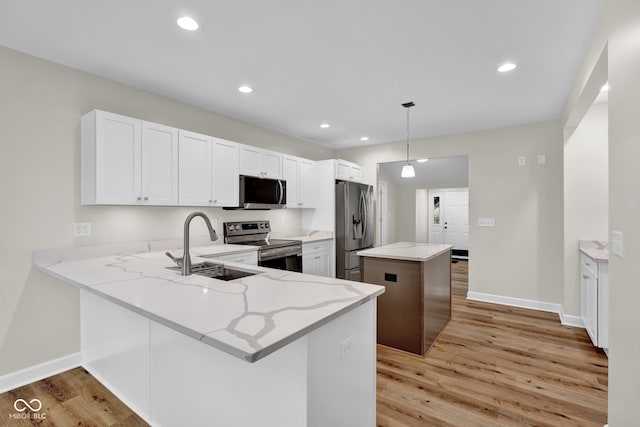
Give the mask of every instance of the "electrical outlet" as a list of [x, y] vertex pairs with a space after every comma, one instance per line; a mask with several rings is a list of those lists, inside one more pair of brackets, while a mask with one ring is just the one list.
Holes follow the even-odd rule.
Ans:
[[518, 158], [518, 166], [525, 166], [526, 162], [526, 160], [525, 156], [521, 156], [519, 157]]
[[344, 359], [352, 352], [353, 348], [353, 342], [355, 338], [353, 335], [343, 340], [340, 346], [340, 360]]
[[87, 222], [82, 222], [84, 223], [73, 223], [73, 236], [76, 237], [84, 237], [91, 236], [91, 223]]

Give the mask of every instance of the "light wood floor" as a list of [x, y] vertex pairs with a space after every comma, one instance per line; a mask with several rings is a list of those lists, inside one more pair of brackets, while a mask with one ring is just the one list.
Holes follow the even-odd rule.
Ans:
[[[467, 262], [452, 264], [453, 282], [453, 317], [425, 359], [378, 345], [377, 404], [377, 422], [379, 426], [554, 426], [604, 426], [607, 418], [607, 358], [592, 346], [584, 330], [561, 326], [557, 315], [540, 312], [466, 300], [467, 284]], [[8, 414], [17, 412], [12, 408], [16, 399], [40, 399], [48, 417], [39, 426], [147, 426], [144, 422], [81, 367], [0, 395], [0, 427], [28, 426], [39, 425], [26, 420], [8, 420]]]
[[452, 318], [439, 338], [424, 358], [378, 345], [377, 384], [377, 424], [381, 426], [603, 426], [607, 419], [607, 359], [603, 352], [594, 348], [583, 329], [562, 326], [557, 315], [548, 313], [466, 300], [467, 286], [467, 262], [452, 263], [453, 291], [453, 309]]
[[[92, 376], [82, 368], [76, 368], [34, 383], [0, 394], [0, 426], [5, 427], [37, 426], [48, 427], [87, 427], [91, 426], [110, 427], [119, 427], [149, 426]], [[42, 409], [36, 414], [46, 414], [46, 420], [9, 419], [9, 414], [15, 414], [14, 401], [21, 398], [28, 402], [35, 397], [42, 402]]]

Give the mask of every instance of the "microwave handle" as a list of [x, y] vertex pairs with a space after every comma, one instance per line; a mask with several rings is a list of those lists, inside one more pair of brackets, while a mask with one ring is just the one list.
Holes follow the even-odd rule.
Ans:
[[278, 204], [282, 204], [282, 200], [284, 195], [284, 191], [283, 187], [282, 182], [281, 180], [278, 180], [279, 192], [280, 194], [278, 198]]

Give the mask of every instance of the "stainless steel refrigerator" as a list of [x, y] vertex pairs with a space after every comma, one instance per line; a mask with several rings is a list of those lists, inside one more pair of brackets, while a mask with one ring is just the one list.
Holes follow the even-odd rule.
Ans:
[[372, 187], [368, 185], [344, 181], [337, 181], [335, 190], [336, 202], [336, 277], [356, 281], [361, 281], [359, 257], [355, 254], [360, 250], [372, 247], [374, 242], [374, 218], [372, 204]]

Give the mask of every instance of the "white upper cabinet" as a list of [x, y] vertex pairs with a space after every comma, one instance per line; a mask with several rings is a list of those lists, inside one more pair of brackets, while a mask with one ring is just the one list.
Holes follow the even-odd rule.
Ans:
[[358, 182], [363, 182], [363, 168], [358, 164], [339, 159], [336, 162], [336, 179]]
[[283, 155], [283, 179], [286, 180], [287, 190], [287, 207], [292, 208], [309, 208], [314, 207], [314, 197], [313, 187], [315, 182], [314, 177], [314, 162], [310, 160], [288, 155]]
[[266, 178], [281, 179], [283, 175], [283, 155], [280, 153], [251, 146], [240, 144], [240, 166], [239, 173], [242, 175], [247, 175]]
[[209, 136], [188, 131], [180, 130], [179, 133], [179, 205], [186, 206], [209, 206], [212, 199], [211, 188], [212, 184], [212, 150], [211, 137]]
[[172, 128], [132, 118], [98, 110], [94, 110], [81, 118], [81, 204], [130, 205], [140, 204], [157, 205], [177, 205], [177, 130]]
[[150, 122], [142, 121], [141, 126], [141, 195], [143, 204], [156, 205], [178, 205], [178, 129]]
[[212, 137], [212, 150], [213, 154], [212, 161], [213, 172], [212, 193], [212, 206], [237, 206], [239, 202], [239, 144], [219, 138]]
[[179, 178], [180, 190], [179, 205], [186, 206], [238, 206], [238, 144], [218, 138], [187, 131], [180, 130], [179, 147], [180, 171]]

